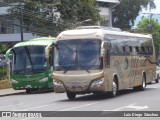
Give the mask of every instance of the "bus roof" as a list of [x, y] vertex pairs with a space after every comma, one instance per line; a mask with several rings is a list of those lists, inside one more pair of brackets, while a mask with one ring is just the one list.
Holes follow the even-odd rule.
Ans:
[[150, 35], [139, 34], [127, 32], [125, 31], [117, 31], [102, 29], [90, 29], [86, 28], [88, 29], [80, 29], [70, 30], [64, 31], [59, 34], [57, 38], [59, 39], [63, 39], [63, 36], [69, 37], [73, 36], [74, 37], [79, 36], [81, 37], [86, 35], [90, 36], [90, 35], [92, 36], [97, 35], [101, 35], [103, 36], [107, 34], [109, 35], [113, 35], [126, 36], [133, 37], [148, 38], [152, 38], [152, 36]]
[[37, 45], [42, 46], [46, 46], [51, 43], [55, 43], [56, 42], [56, 38], [52, 37], [41, 37], [39, 38], [35, 38], [28, 41], [18, 43], [13, 47], [18, 47], [23, 46], [34, 45], [32, 46]]

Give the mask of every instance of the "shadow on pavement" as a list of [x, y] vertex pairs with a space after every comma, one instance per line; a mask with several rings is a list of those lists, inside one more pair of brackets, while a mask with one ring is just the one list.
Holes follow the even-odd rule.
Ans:
[[27, 93], [24, 92], [19, 92], [15, 93], [8, 93], [1, 95], [0, 96], [1, 97], [9, 96], [18, 95], [23, 95]]
[[[60, 100], [56, 102], [68, 102], [72, 101], [70, 102], [76, 101], [74, 102], [79, 101], [97, 101], [98, 100], [99, 101], [109, 99], [107, 100], [111, 100], [114, 99], [110, 97], [108, 93], [105, 93], [101, 94], [89, 94], [79, 95], [81, 96], [77, 95], [75, 99], [71, 100], [67, 99], [67, 95], [65, 100]], [[152, 90], [156, 90], [156, 88], [145, 88], [145, 90], [143, 91], [134, 91], [133, 89], [129, 89], [118, 91], [118, 95], [114, 98], [124, 97], [123, 96], [134, 94], [145, 92], [152, 91]]]

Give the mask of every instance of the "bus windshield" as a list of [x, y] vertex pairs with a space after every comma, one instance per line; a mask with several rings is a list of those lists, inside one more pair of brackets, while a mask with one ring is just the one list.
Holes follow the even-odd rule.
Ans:
[[57, 44], [55, 52], [54, 69], [58, 71], [64, 70], [64, 72], [67, 72], [69, 70], [86, 70], [88, 73], [90, 69], [91, 70], [101, 69], [100, 49], [101, 44], [100, 40], [96, 39], [81, 39], [77, 40], [62, 40], [57, 42]]
[[12, 73], [15, 74], [29, 74], [42, 73], [47, 70], [47, 65], [45, 55], [45, 46], [21, 46], [23, 47], [18, 47], [13, 49], [12, 52], [13, 50], [13, 55], [14, 59], [13, 57], [12, 68]]

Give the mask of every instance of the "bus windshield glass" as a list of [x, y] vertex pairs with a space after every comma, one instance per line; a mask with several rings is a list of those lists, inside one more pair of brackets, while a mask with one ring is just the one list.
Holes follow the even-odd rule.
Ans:
[[23, 47], [18, 47], [13, 49], [12, 52], [13, 50], [13, 55], [14, 59], [13, 57], [12, 68], [12, 73], [15, 74], [29, 74], [42, 73], [46, 71], [47, 67], [47, 65], [45, 55], [45, 46], [21, 46]]
[[88, 73], [89, 71], [90, 70], [94, 70], [101, 69], [100, 49], [101, 45], [101, 41], [97, 39], [81, 39], [77, 40], [77, 39], [75, 40], [62, 40], [57, 42], [55, 53], [54, 68], [55, 70], [59, 71], [64, 70], [64, 72], [67, 72], [69, 70], [86, 70]]

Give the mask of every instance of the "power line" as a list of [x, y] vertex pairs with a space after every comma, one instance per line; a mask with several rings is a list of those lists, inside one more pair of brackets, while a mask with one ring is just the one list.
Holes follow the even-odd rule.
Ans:
[[[64, 22], [64, 21], [60, 21], [60, 19], [57, 23], [57, 21], [53, 19], [55, 17], [56, 19], [56, 16], [51, 16], [54, 17], [52, 19], [50, 18], [43, 17], [45, 16], [41, 13], [33, 11], [35, 12], [32, 11], [34, 10], [26, 9], [25, 7], [25, 10], [23, 6], [22, 9], [23, 15], [27, 15], [31, 16], [35, 18], [41, 19], [45, 21], [49, 21], [55, 23], [53, 22], [60, 24], [61, 24], [70, 23], [71, 25], [72, 22], [68, 20], [66, 20], [65, 19], [65, 23]], [[18, 5], [15, 6], [16, 5], [11, 5], [7, 3], [4, 4], [7, 4], [9, 6], [13, 6], [18, 10], [19, 8], [20, 10], [20, 6]], [[14, 13], [20, 13], [20, 11], [11, 11]], [[39, 17], [35, 16], [37, 15], [42, 15]]]

